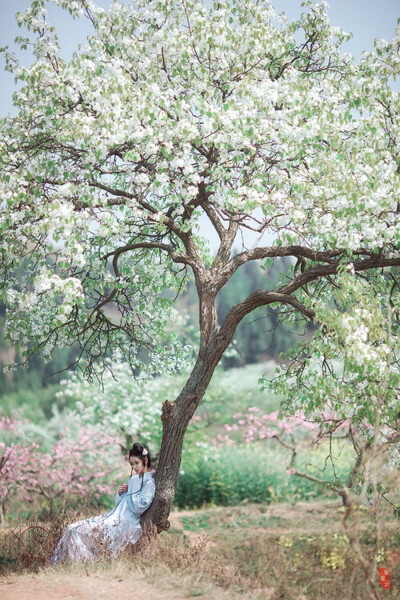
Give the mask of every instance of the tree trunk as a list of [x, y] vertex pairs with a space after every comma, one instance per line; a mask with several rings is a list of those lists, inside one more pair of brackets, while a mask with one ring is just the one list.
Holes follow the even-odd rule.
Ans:
[[168, 518], [173, 502], [179, 474], [184, 436], [189, 423], [201, 401], [223, 353], [229, 342], [217, 345], [214, 340], [206, 349], [200, 352], [193, 370], [182, 391], [174, 402], [166, 400], [163, 404], [161, 417], [163, 425], [163, 432], [159, 463], [156, 474], [156, 492], [154, 500], [151, 506], [142, 516], [141, 523], [143, 531], [148, 533], [155, 525], [158, 533], [168, 529], [170, 525]]
[[0, 500], [0, 525], [5, 525], [5, 516], [4, 505], [3, 500]]

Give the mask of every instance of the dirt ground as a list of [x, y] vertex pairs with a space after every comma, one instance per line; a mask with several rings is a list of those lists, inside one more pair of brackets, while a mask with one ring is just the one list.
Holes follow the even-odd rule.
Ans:
[[72, 575], [58, 576], [42, 573], [24, 578], [12, 578], [0, 583], [0, 599], [5, 600], [116, 600], [132, 600], [136, 598], [143, 600], [179, 600], [189, 597], [184, 592], [165, 591], [148, 583], [142, 579], [128, 576], [118, 579], [110, 579], [103, 575], [93, 575], [77, 578]]

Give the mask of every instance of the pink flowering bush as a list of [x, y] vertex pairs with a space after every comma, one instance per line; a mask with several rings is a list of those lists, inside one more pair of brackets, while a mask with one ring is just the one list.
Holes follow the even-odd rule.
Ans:
[[[279, 409], [265, 415], [259, 407], [249, 407], [245, 413], [238, 412], [233, 415], [229, 423], [224, 423], [225, 434], [220, 433], [212, 439], [212, 443], [217, 447], [230, 446], [237, 442], [242, 442], [249, 443], [261, 440], [289, 436], [291, 439], [297, 430], [302, 437], [311, 434], [316, 436], [321, 434], [320, 426], [318, 422], [314, 420], [306, 419], [303, 412], [299, 410], [293, 415], [282, 418], [279, 418]], [[334, 412], [324, 415], [324, 423], [334, 423], [336, 418]], [[344, 429], [348, 426], [348, 422], [342, 422], [338, 428]]]
[[[68, 438], [69, 429], [59, 435], [59, 439], [54, 443], [49, 451], [42, 450], [38, 441], [29, 441], [24, 434], [24, 428], [29, 422], [18, 415], [0, 418], [0, 510], [1, 522], [4, 522], [6, 509], [9, 504], [24, 503], [25, 507], [36, 498], [41, 497], [51, 502], [66, 495], [82, 499], [94, 499], [98, 502], [102, 495], [113, 494], [116, 486], [115, 481], [123, 475], [117, 471], [121, 461], [117, 440], [111, 435], [87, 428], [83, 428], [78, 432], [77, 439]], [[114, 480], [110, 485], [109, 481], [111, 474]]]

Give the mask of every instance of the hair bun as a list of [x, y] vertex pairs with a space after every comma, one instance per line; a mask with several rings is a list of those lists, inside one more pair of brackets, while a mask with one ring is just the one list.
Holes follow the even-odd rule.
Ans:
[[129, 451], [129, 457], [133, 456], [138, 458], [142, 461], [144, 466], [151, 467], [151, 453], [149, 449], [145, 447], [139, 442], [134, 442], [132, 447]]
[[132, 450], [139, 452], [144, 456], [148, 455], [148, 450], [139, 442], [135, 442], [132, 447]]

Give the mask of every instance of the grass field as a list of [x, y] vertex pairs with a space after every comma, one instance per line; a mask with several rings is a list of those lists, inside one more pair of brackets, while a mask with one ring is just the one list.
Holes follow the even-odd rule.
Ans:
[[[139, 598], [145, 600], [201, 597], [206, 599], [245, 598], [257, 600], [366, 600], [370, 597], [364, 575], [353, 556], [343, 531], [342, 520], [343, 510], [338, 499], [311, 502], [258, 504], [244, 506], [204, 508], [200, 510], [174, 511], [170, 515], [171, 527], [140, 549], [127, 550], [119, 559], [87, 564], [69, 564], [52, 567], [47, 562], [25, 565], [19, 559], [17, 528], [2, 529], [0, 595], [3, 600], [18, 600], [27, 597], [28, 590], [30, 600], [105, 599], [117, 599]], [[384, 525], [379, 554], [379, 566], [390, 568], [392, 589], [381, 591], [382, 599], [399, 598], [400, 568], [400, 536], [398, 522], [388, 508], [383, 515]], [[368, 556], [372, 549], [373, 539], [370, 509], [361, 510], [360, 537], [364, 554]]]

